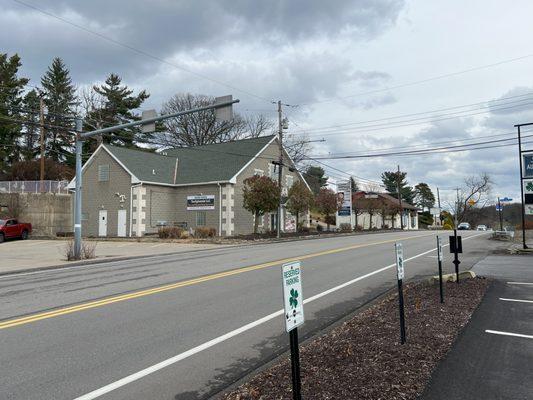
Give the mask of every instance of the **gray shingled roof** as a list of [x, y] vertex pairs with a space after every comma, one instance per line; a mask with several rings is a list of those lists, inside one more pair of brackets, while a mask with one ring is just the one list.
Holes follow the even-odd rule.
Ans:
[[131, 173], [141, 181], [170, 184], [174, 184], [174, 174], [176, 158], [178, 158], [178, 171], [176, 184], [187, 184], [218, 181], [228, 181], [235, 175], [272, 140], [273, 136], [266, 136], [257, 138], [186, 148], [169, 149], [164, 151], [165, 155], [141, 150], [136, 150], [108, 145], [104, 145]]

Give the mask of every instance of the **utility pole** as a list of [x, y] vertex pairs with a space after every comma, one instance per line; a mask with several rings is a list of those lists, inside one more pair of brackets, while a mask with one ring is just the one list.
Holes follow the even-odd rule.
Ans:
[[282, 110], [282, 106], [281, 101], [278, 101], [278, 131], [279, 149], [278, 180], [278, 184], [280, 192], [280, 196], [279, 201], [277, 215], [277, 238], [281, 237], [282, 210], [282, 176], [283, 154], [283, 131]]
[[500, 231], [503, 231], [503, 213], [502, 206], [500, 201], [500, 197], [498, 197], [498, 207], [499, 215], [500, 227]]
[[438, 203], [439, 213], [439, 217], [440, 225], [442, 225], [441, 209], [440, 194], [438, 186], [437, 188], [437, 195]]
[[401, 194], [400, 185], [400, 167], [398, 164], [397, 175], [397, 184], [398, 198], [400, 210], [400, 221], [401, 229], [403, 232], [404, 227], [403, 220], [403, 210]]
[[40, 192], [44, 192], [45, 165], [45, 141], [44, 118], [44, 101], [42, 95], [40, 97]]

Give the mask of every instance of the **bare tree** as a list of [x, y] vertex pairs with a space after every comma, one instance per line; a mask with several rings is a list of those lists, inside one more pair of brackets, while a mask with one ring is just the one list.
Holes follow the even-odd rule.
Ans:
[[246, 135], [248, 137], [257, 137], [261, 136], [265, 134], [275, 134], [275, 126], [274, 121], [268, 119], [265, 115], [261, 114], [256, 114], [254, 115], [249, 115], [244, 118], [245, 127], [247, 132]]
[[[159, 135], [161, 144], [173, 147], [186, 147], [225, 142], [251, 137], [258, 137], [266, 133], [272, 132], [274, 124], [263, 115], [256, 115], [244, 117], [236, 113], [231, 121], [217, 122], [214, 109], [200, 112], [166, 120], [164, 124], [165, 133]], [[212, 105], [215, 101], [214, 97], [187, 93], [175, 94], [170, 100], [163, 104], [162, 113], [166, 114]]]
[[295, 164], [301, 164], [306, 158], [311, 149], [311, 145], [309, 141], [308, 137], [305, 133], [304, 135], [288, 135], [284, 141], [284, 146], [287, 152]]
[[485, 173], [482, 173], [478, 176], [470, 176], [465, 178], [463, 187], [459, 189], [455, 201], [446, 202], [449, 209], [454, 211], [457, 216], [458, 223], [462, 222], [477, 208], [482, 208], [487, 205], [490, 199], [490, 193], [492, 185], [492, 181], [489, 175]]

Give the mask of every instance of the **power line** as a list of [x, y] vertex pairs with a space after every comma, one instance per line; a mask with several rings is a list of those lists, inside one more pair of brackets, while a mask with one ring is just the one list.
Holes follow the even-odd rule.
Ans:
[[[363, 121], [359, 121], [341, 124], [325, 126], [299, 130], [302, 132], [325, 131], [335, 128], [343, 128], [348, 126], [369, 124], [376, 122], [387, 122], [394, 119], [399, 119], [409, 117], [435, 113], [440, 112], [460, 109], [463, 108], [468, 108], [481, 105], [485, 105], [483, 107], [471, 110], [458, 111], [454, 113], [448, 113], [453, 114], [463, 112], [468, 112], [487, 108], [492, 106], [490, 103], [505, 102], [508, 100], [532, 96], [533, 92], [523, 94], [480, 102], [431, 110], [413, 113], [403, 114]], [[524, 99], [519, 101], [517, 102], [530, 100], [532, 99]], [[300, 131], [292, 131], [295, 133]], [[510, 105], [512, 102], [509, 102]]]
[[239, 92], [246, 95], [265, 101], [270, 102], [271, 100], [239, 88], [227, 83], [207, 76], [193, 71], [189, 69], [173, 63], [147, 52], [120, 41], [114, 39], [101, 33], [88, 28], [46, 10], [20, 0], [11, 0], [18, 4], [26, 7], [72, 26], [78, 29], [114, 44], [125, 48], [131, 51], [172, 67], [188, 73], [195, 76], [212, 82]]
[[[444, 114], [437, 116], [443, 118], [436, 118], [432, 117], [420, 118], [410, 120], [400, 121], [396, 123], [388, 124], [385, 123], [347, 129], [332, 130], [324, 132], [312, 132], [307, 135], [333, 136], [334, 135], [343, 135], [362, 132], [380, 131], [390, 129], [420, 125], [424, 125], [430, 123], [471, 116], [484, 114], [490, 111], [498, 111], [533, 105], [533, 102], [513, 106], [503, 107], [494, 107], [490, 110], [483, 111], [479, 112], [456, 115], [456, 113]], [[412, 122], [414, 121], [421, 121], [419, 122]]]
[[[315, 160], [320, 159], [318, 160], [345, 159], [352, 159], [378, 157], [397, 156], [408, 155], [417, 155], [435, 153], [435, 154], [453, 151], [463, 151], [476, 150], [486, 148], [493, 148], [491, 147], [475, 147], [478, 146], [482, 146], [488, 144], [498, 143], [510, 141], [516, 141], [516, 138], [509, 138], [507, 139], [501, 139], [461, 145], [430, 148], [415, 150], [411, 150], [400, 152], [369, 154], [358, 155], [336, 156], [328, 156], [313, 158]], [[495, 147], [511, 146], [517, 143], [508, 143], [508, 144], [497, 146]], [[533, 135], [526, 135], [522, 137], [533, 137]]]
[[526, 55], [504, 60], [497, 62], [453, 72], [435, 76], [424, 79], [413, 81], [384, 88], [370, 91], [357, 93], [352, 95], [339, 97], [334, 97], [322, 100], [310, 102], [299, 102], [300, 105], [304, 106], [308, 105], [319, 104], [362, 96], [390, 91], [391, 90], [417, 85], [446, 78], [493, 67], [522, 60], [533, 57], [533, 54], [528, 54]]

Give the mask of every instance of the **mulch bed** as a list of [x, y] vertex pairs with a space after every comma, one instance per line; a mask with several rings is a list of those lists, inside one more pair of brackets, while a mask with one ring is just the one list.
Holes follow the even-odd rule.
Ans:
[[[392, 294], [326, 333], [300, 347], [302, 386], [302, 398], [307, 399], [373, 399], [377, 400], [416, 399], [422, 392], [439, 360], [447, 353], [459, 332], [468, 322], [473, 312], [480, 302], [489, 284], [488, 280], [477, 278], [460, 281], [460, 285], [450, 282], [445, 284], [445, 304], [439, 304], [438, 286], [423, 282], [406, 284], [404, 293], [406, 309], [407, 343], [400, 345], [398, 303], [396, 294]], [[226, 400], [243, 400], [292, 399], [290, 367], [290, 357], [284, 357], [280, 362], [263, 371], [238, 388], [221, 397]]]

